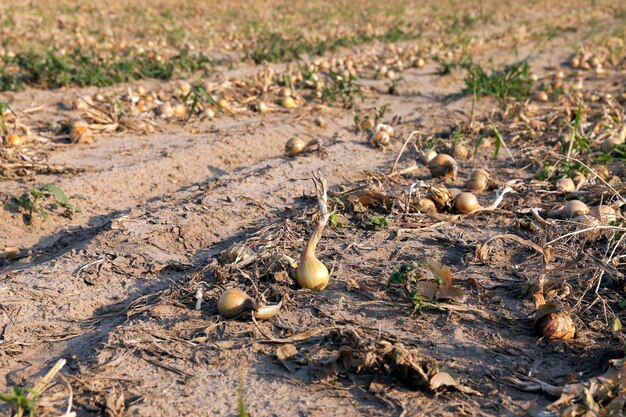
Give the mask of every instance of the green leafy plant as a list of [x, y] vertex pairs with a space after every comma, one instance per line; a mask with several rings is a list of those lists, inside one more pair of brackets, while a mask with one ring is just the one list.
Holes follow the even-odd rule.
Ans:
[[8, 130], [4, 116], [7, 112], [11, 113], [16, 117], [15, 113], [12, 109], [6, 102], [0, 101], [0, 134], [7, 134]]
[[388, 280], [388, 284], [394, 286], [401, 286], [411, 302], [415, 312], [420, 311], [425, 308], [430, 308], [439, 309], [436, 299], [430, 300], [424, 298], [416, 287], [418, 282], [421, 277], [421, 274], [414, 263], [404, 263], [395, 266], [393, 271]]
[[[374, 127], [380, 123], [384, 120], [385, 115], [389, 112], [390, 108], [389, 104], [384, 104], [378, 108], [374, 108], [375, 112], [374, 119]], [[354, 122], [358, 132], [362, 130], [361, 126], [362, 115], [355, 112], [354, 117]]]
[[517, 100], [522, 100], [530, 98], [532, 82], [530, 78], [530, 70], [527, 61], [518, 62], [500, 69], [492, 69], [489, 73], [480, 66], [467, 60], [459, 65], [469, 73], [465, 79], [466, 88], [462, 92], [464, 95], [471, 94], [476, 97], [485, 96], [492, 96], [504, 104], [508, 98], [513, 98]]
[[16, 409], [16, 415], [22, 416], [26, 413], [31, 417], [34, 417], [38, 399], [40, 396], [36, 391], [31, 388], [26, 387], [26, 388], [13, 387], [11, 392], [4, 394], [0, 394], [0, 401], [10, 404]]
[[245, 405], [244, 396], [245, 391], [244, 388], [244, 375], [243, 370], [240, 370], [239, 377], [237, 401], [238, 403], [238, 417], [250, 417], [249, 413], [248, 413]]
[[80, 48], [76, 48], [69, 53], [62, 55], [52, 49], [41, 52], [27, 51], [18, 53], [13, 56], [0, 56], [0, 91], [13, 90], [18, 90], [27, 85], [42, 87], [58, 87], [70, 85], [87, 86], [108, 86], [118, 83], [144, 78], [170, 79], [176, 76], [188, 74], [200, 70], [206, 72], [217, 62], [202, 54], [192, 53], [184, 48], [179, 54], [167, 59], [161, 59], [147, 53], [135, 54], [130, 53], [116, 55], [112, 57], [99, 56], [92, 51]]
[[575, 115], [574, 122], [570, 127], [571, 130], [570, 139], [568, 142], [568, 146], [566, 154], [567, 158], [569, 159], [574, 148], [574, 144], [584, 149], [589, 149], [589, 138], [579, 134], [579, 131], [582, 117], [583, 109], [583, 104], [582, 99], [579, 103], [577, 111]]
[[336, 213], [334, 213], [330, 215], [329, 220], [330, 223], [333, 227], [338, 228], [343, 228], [344, 226], [343, 222], [341, 222], [340, 216]]
[[313, 56], [319, 56], [329, 52], [334, 52], [343, 47], [354, 46], [378, 40], [387, 43], [392, 43], [416, 38], [420, 36], [420, 32], [405, 32], [397, 27], [393, 27], [384, 33], [378, 35], [374, 35], [361, 31], [351, 36], [342, 36], [331, 39], [317, 39], [311, 40], [302, 35], [291, 37], [275, 32], [265, 32], [260, 35], [253, 46], [247, 50], [245, 55], [256, 63], [298, 60], [306, 55]]
[[339, 101], [346, 108], [353, 108], [357, 99], [364, 100], [364, 97], [361, 86], [358, 81], [357, 77], [351, 74], [348, 78], [345, 78], [337, 72], [331, 71], [328, 75], [328, 82], [322, 92], [322, 100], [326, 103], [331, 105]]
[[386, 217], [382, 216], [372, 216], [369, 220], [369, 225], [373, 227], [375, 231], [381, 231], [385, 229], [388, 225], [388, 221]]
[[416, 290], [409, 293], [409, 297], [413, 305], [414, 312], [420, 312], [423, 308], [441, 309], [441, 307], [437, 305], [437, 300], [433, 299], [429, 300], [424, 299], [424, 297], [419, 293], [420, 292]]
[[77, 194], [68, 197], [64, 191], [59, 187], [53, 184], [45, 184], [44, 186], [32, 188], [30, 192], [20, 197], [14, 195], [14, 200], [26, 213], [27, 218], [31, 221], [34, 212], [37, 212], [44, 221], [47, 217], [48, 213], [42, 206], [42, 202], [47, 200], [52, 197], [59, 206], [65, 209], [65, 215], [70, 218], [76, 213], [82, 213], [81, 207], [70, 203], [70, 199], [86, 199], [82, 196]]
[[[183, 101], [188, 104], [189, 111], [187, 117], [186, 122], [188, 122], [193, 115], [197, 112], [198, 106], [203, 98], [215, 107], [221, 112], [221, 107], [218, 106], [217, 102], [209, 92], [200, 84], [195, 84], [187, 95], [184, 96]], [[191, 103], [188, 102], [191, 98]]]
[[404, 263], [395, 266], [393, 271], [391, 275], [388, 280], [389, 285], [403, 285], [412, 284], [416, 283], [419, 276], [419, 271], [416, 270], [416, 266], [412, 263]]

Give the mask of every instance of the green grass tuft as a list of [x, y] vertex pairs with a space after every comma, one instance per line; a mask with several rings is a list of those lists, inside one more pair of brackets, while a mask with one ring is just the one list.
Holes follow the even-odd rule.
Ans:
[[489, 73], [480, 66], [469, 61], [461, 63], [461, 67], [467, 70], [468, 74], [465, 79], [466, 89], [463, 90], [463, 95], [473, 94], [479, 96], [492, 96], [502, 103], [505, 103], [507, 99], [512, 98], [516, 100], [523, 100], [529, 98], [531, 95], [532, 82], [530, 78], [530, 70], [527, 62], [523, 61], [507, 66], [502, 69], [492, 69]]
[[12, 57], [5, 56], [0, 58], [0, 91], [23, 89], [26, 85], [47, 88], [53, 88], [72, 85], [83, 86], [108, 86], [118, 83], [147, 78], [169, 79], [198, 71], [208, 72], [211, 67], [217, 63], [203, 54], [193, 54], [184, 49], [180, 54], [168, 59], [158, 59], [151, 54], [124, 55], [107, 58], [99, 56], [88, 50], [77, 48], [70, 53], [62, 55], [52, 50], [41, 52], [28, 51], [19, 53]]

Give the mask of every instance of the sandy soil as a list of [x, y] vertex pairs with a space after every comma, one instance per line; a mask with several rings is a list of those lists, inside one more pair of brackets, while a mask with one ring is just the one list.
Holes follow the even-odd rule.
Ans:
[[[526, 294], [530, 283], [538, 277], [541, 258], [534, 249], [506, 240], [494, 241], [489, 262], [478, 262], [474, 257], [477, 245], [499, 234], [518, 234], [524, 217], [513, 208], [537, 205], [537, 195], [508, 194], [501, 211], [483, 212], [466, 217], [391, 212], [387, 229], [376, 231], [367, 225], [367, 213], [344, 212], [345, 228], [327, 227], [317, 253], [332, 272], [329, 288], [318, 293], [296, 288], [292, 267], [267, 260], [275, 252], [297, 259], [312, 227], [317, 208], [311, 176], [319, 170], [328, 181], [333, 202], [350, 195], [350, 191], [384, 184], [390, 190], [406, 191], [417, 182], [435, 183], [424, 163], [408, 176], [387, 177], [405, 138], [415, 130], [444, 136], [469, 118], [472, 97], [444, 100], [464, 87], [460, 73], [441, 76], [436, 63], [405, 70], [397, 95], [385, 94], [387, 81], [367, 79], [366, 109], [389, 103], [396, 136], [386, 151], [371, 146], [355, 128], [352, 111], [310, 103], [298, 109], [162, 125], [153, 133], [121, 132], [100, 136], [89, 146], [54, 142], [40, 145], [48, 163], [77, 169], [59, 174], [40, 174], [1, 180], [0, 248], [20, 247], [17, 257], [0, 259], [0, 391], [40, 378], [60, 357], [68, 361], [63, 371], [72, 386], [77, 415], [237, 415], [239, 390], [251, 416], [393, 415], [404, 416], [534, 416], [555, 399], [541, 392], [523, 392], [506, 378], [522, 374], [556, 385], [587, 379], [606, 370], [607, 360], [621, 356], [619, 343], [595, 324], [578, 319], [579, 330], [574, 341], [546, 342], [533, 335], [533, 302]], [[340, 361], [342, 349], [373, 349], [383, 343], [401, 344], [452, 373], [469, 392], [414, 390], [400, 383], [397, 376]], [[395, 265], [435, 258], [450, 267], [457, 283], [469, 295], [460, 308], [414, 313], [405, 293], [387, 284]], [[526, 57], [540, 78], [571, 57], [571, 48], [588, 35], [584, 30], [560, 33], [537, 49], [536, 44], [519, 45], [517, 55], [494, 44], [485, 46], [474, 58], [478, 62], [512, 63]], [[30, 225], [11, 198], [31, 187], [53, 181], [69, 194], [82, 194], [82, 213], [68, 219], [52, 206], [46, 221], [35, 217]], [[58, 104], [100, 90], [88, 89], [31, 90], [3, 95], [16, 111], [42, 106], [24, 119], [33, 124], [72, 116]], [[249, 316], [229, 321], [218, 316], [215, 302], [225, 288], [241, 287], [261, 301], [285, 303], [276, 319], [253, 324]], [[505, 153], [495, 160], [487, 148], [472, 159], [459, 162], [460, 177], [447, 186], [461, 189], [473, 168], [487, 166], [501, 183], [515, 179], [532, 180], [536, 168], [507, 160]], [[257, 264], [230, 267], [221, 256], [228, 247], [241, 241], [268, 257]], [[292, 158], [284, 156], [284, 143], [293, 136], [320, 140], [321, 149]], [[475, 119], [485, 121], [499, 104], [489, 97], [479, 101]], [[589, 83], [611, 79], [623, 90], [624, 72], [610, 70], [602, 79], [589, 75]], [[418, 155], [410, 148], [399, 161], [399, 170], [412, 166]], [[205, 290], [202, 310], [194, 310], [196, 288]], [[485, 207], [495, 199], [494, 189], [478, 196]], [[245, 74], [249, 64], [242, 64], [221, 77]], [[369, 45], [340, 52], [357, 56], [373, 46]], [[546, 206], [559, 204], [554, 198], [541, 201]], [[607, 31], [619, 22], [606, 18]], [[10, 408], [0, 406], [1, 415], [10, 415]], [[514, 145], [513, 152], [520, 156], [523, 146]], [[577, 271], [553, 272], [565, 276]]]

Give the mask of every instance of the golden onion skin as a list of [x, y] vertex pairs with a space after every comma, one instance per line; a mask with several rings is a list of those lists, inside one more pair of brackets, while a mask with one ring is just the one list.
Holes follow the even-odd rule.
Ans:
[[458, 167], [457, 169], [457, 164], [453, 157], [449, 155], [445, 154], [439, 154], [429, 162], [428, 167], [433, 177], [442, 177], [454, 179], [456, 178]]
[[457, 213], [462, 214], [468, 214], [473, 212], [477, 210], [481, 207], [477, 199], [473, 194], [466, 192], [462, 192], [456, 197], [454, 204], [454, 208]]
[[307, 142], [301, 139], [296, 137], [291, 139], [286, 143], [285, 147], [285, 151], [288, 156], [292, 157], [297, 155], [303, 151], [307, 147]]
[[218, 301], [217, 308], [219, 314], [226, 318], [234, 318], [248, 311], [256, 310], [257, 307], [256, 302], [243, 291], [239, 289], [229, 289], [223, 293]]
[[575, 327], [572, 319], [567, 313], [559, 311], [550, 313], [538, 319], [535, 323], [535, 330], [536, 334], [545, 338], [548, 340], [569, 340], [573, 338], [575, 334]]
[[329, 282], [329, 271], [323, 263], [313, 256], [305, 257], [303, 256], [296, 271], [296, 281], [300, 287], [312, 290], [322, 290], [326, 288]]

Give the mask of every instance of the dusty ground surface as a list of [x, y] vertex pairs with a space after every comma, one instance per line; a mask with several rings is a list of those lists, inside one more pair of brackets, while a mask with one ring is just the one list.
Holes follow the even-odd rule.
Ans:
[[[625, 125], [626, 65], [623, 54], [625, 15], [617, 6], [571, 2], [570, 8], [541, 2], [527, 7], [486, 4], [480, 14], [494, 17], [458, 31], [443, 15], [468, 16], [467, 5], [428, 8], [431, 21], [415, 39], [372, 39], [301, 61], [348, 71], [352, 60], [363, 96], [351, 106], [333, 101], [311, 89], [295, 61], [260, 65], [238, 53], [259, 40], [242, 29], [250, 16], [229, 15], [232, 45], [224, 46], [220, 25], [202, 36], [181, 35], [186, 42], [208, 45], [205, 53], [234, 60], [188, 81], [228, 104], [215, 106], [205, 100], [195, 109], [181, 81], [142, 80], [105, 87], [28, 88], [0, 93], [14, 113], [5, 113], [8, 126], [26, 138], [22, 145], [0, 147], [0, 391], [31, 386], [61, 358], [67, 360], [60, 379], [41, 396], [36, 415], [63, 415], [70, 395], [76, 415], [237, 415], [268, 416], [366, 415], [515, 416], [542, 415], [623, 415], [623, 384], [602, 398], [575, 396], [544, 412], [560, 395], [545, 387], [582, 383], [618, 367], [612, 360], [623, 357], [624, 343], [619, 324], [624, 318], [626, 255], [623, 218], [625, 161], [600, 150], [606, 137], [619, 137]], [[318, 173], [328, 181], [330, 205], [337, 215], [324, 231], [316, 256], [331, 269], [330, 285], [321, 292], [297, 288], [294, 266], [279, 259], [282, 254], [297, 260], [316, 222], [317, 203], [311, 177]], [[466, 57], [487, 69], [526, 61], [535, 78], [528, 98], [481, 96], [474, 105], [460, 63]], [[511, 188], [497, 208], [461, 216], [448, 206], [428, 215], [416, 203], [442, 183], [456, 196], [475, 168], [488, 168], [495, 183], [477, 194], [481, 206], [488, 207], [508, 184]], [[230, 321], [217, 315], [217, 299], [228, 288], [241, 288], [261, 304], [283, 304], [276, 318], [253, 322], [250, 312]], [[571, 340], [549, 340], [533, 331], [537, 293], [572, 317], [576, 332]], [[419, 154], [427, 145], [442, 153], [461, 139], [472, 157], [458, 158], [457, 178], [434, 178]], [[443, 285], [424, 264], [432, 258], [449, 267], [462, 298], [426, 297], [411, 279]], [[36, 204], [48, 217], [19, 205], [16, 198], [50, 182], [61, 188], [82, 211], [70, 215], [51, 197]], [[371, 116], [385, 104], [389, 109], [380, 121], [393, 125], [393, 137], [383, 149], [370, 143], [373, 132], [359, 131], [354, 122]], [[80, 43], [75, 16], [97, 16], [103, 12], [96, 7], [66, 13], [45, 39]], [[593, 207], [609, 205], [616, 209], [614, 217], [566, 218], [552, 213], [574, 197]], [[184, 103], [184, 116], [164, 117], [163, 110], [132, 111], [153, 92], [157, 102]], [[17, 7], [13, 13], [27, 23], [50, 20], [46, 2], [32, 9]], [[318, 147], [293, 157], [285, 156], [285, 142], [294, 137], [319, 141]], [[67, 128], [83, 118], [95, 135], [89, 143], [68, 140]], [[258, 254], [248, 261], [229, 263], [223, 253], [237, 242]], [[575, 67], [573, 59], [596, 47], [603, 65]], [[124, 1], [111, 10], [111, 36], [120, 37]], [[333, 19], [305, 30], [326, 37], [339, 36]], [[440, 369], [453, 377], [458, 386], [436, 387], [433, 377]], [[556, 188], [556, 177], [574, 177], [577, 189], [566, 193]], [[338, 20], [357, 31], [358, 13], [350, 8]], [[372, 9], [367, 21], [389, 26], [384, 10]], [[290, 89], [298, 108], [283, 106], [280, 87]], [[426, 11], [398, 2], [397, 7], [415, 19]], [[204, 27], [200, 12], [186, 10], [193, 28]], [[285, 21], [274, 29], [291, 34], [295, 22]], [[16, 43], [32, 41], [7, 27]], [[1, 415], [13, 415], [14, 405], [0, 405]], [[609, 168], [609, 175], [600, 180], [598, 162]], [[204, 292], [200, 310], [196, 309], [196, 290]], [[92, 36], [107, 36], [97, 23]], [[271, 12], [258, 19], [269, 26]], [[385, 219], [385, 227], [374, 227], [375, 220]], [[621, 40], [620, 50], [606, 46]], [[553, 177], [542, 174], [552, 165]], [[76, 106], [87, 96], [91, 104]]]

